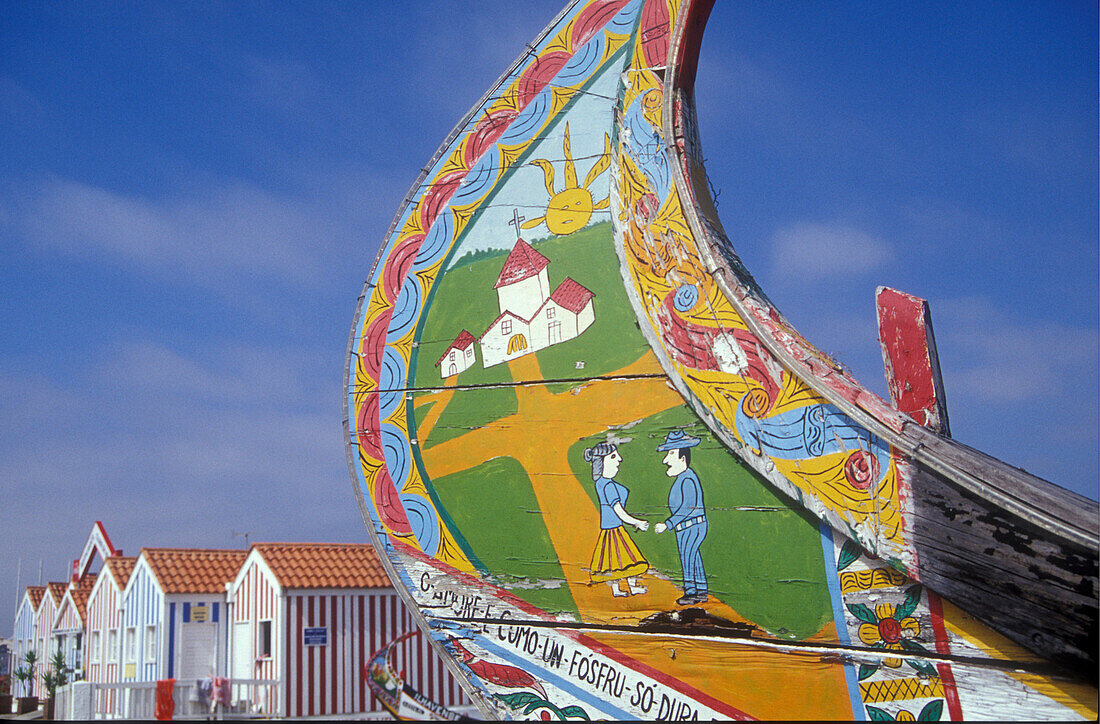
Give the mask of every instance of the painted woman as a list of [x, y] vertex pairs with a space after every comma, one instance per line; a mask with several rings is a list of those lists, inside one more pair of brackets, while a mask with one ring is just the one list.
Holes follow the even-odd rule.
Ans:
[[[640, 531], [647, 531], [648, 522], [633, 517], [626, 512], [625, 506], [629, 493], [628, 488], [614, 480], [622, 461], [616, 446], [610, 443], [601, 443], [584, 451], [584, 459], [592, 465], [592, 475], [600, 507], [601, 530], [597, 540], [590, 567], [590, 578], [593, 583], [608, 582], [614, 596], [626, 596], [645, 593], [647, 589], [639, 583], [638, 577], [649, 569], [649, 564], [627, 533], [623, 524], [631, 525]], [[624, 579], [628, 590], [622, 591], [621, 586]]]

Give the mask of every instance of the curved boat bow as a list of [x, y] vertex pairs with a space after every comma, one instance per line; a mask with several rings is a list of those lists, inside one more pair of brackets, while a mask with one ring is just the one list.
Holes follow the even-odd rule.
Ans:
[[1039, 718], [1096, 717], [1097, 505], [940, 435], [865, 390], [837, 364], [798, 335], [746, 271], [723, 232], [707, 188], [694, 110], [694, 71], [710, 2], [699, 0], [576, 0], [554, 20], [447, 137], [400, 207], [359, 300], [347, 354], [346, 432], [349, 468], [364, 520], [400, 594], [486, 717], [597, 718]]

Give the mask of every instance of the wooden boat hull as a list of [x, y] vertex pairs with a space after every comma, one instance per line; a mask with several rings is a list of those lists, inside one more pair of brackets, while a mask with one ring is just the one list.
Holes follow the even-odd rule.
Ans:
[[349, 341], [346, 405], [349, 466], [364, 519], [398, 589], [486, 716], [547, 718], [1060, 718], [1095, 716], [1096, 505], [936, 434], [872, 395], [796, 333], [745, 270], [721, 228], [706, 188], [694, 115], [693, 71], [709, 3], [642, 0], [592, 0], [568, 6], [457, 126], [410, 191], [368, 276]]

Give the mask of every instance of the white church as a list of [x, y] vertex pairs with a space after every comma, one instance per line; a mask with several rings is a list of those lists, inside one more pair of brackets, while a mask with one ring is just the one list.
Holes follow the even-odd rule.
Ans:
[[517, 238], [515, 245], [506, 260], [494, 287], [497, 291], [500, 314], [477, 340], [481, 348], [483, 366], [487, 368], [577, 337], [594, 322], [593, 299], [594, 293], [567, 276], [551, 293], [548, 278], [549, 260], [521, 238]]

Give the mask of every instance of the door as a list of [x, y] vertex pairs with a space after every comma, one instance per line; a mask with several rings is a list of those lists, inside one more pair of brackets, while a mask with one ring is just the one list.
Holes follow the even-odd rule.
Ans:
[[217, 623], [185, 623], [181, 625], [180, 638], [180, 680], [190, 681], [216, 675], [217, 635]]
[[234, 624], [233, 635], [233, 645], [232, 678], [237, 679], [247, 679], [252, 678], [252, 662], [253, 661], [251, 627], [248, 622], [239, 622]]

